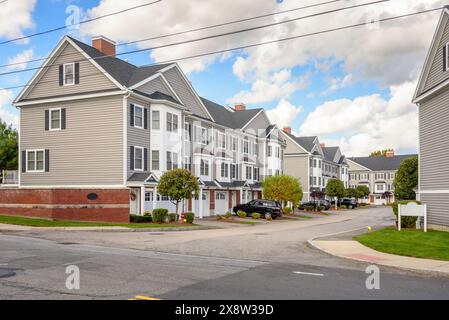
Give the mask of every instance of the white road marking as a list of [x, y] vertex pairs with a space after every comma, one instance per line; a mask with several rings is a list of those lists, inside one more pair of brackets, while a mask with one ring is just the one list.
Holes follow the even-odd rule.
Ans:
[[316, 273], [312, 273], [304, 272], [296, 271], [293, 273], [297, 274], [308, 275], [315, 276], [319, 276], [321, 277], [325, 275], [323, 274]]

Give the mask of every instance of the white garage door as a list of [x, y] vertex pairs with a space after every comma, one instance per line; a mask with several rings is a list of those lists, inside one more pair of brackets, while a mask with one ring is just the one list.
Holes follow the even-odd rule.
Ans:
[[228, 205], [228, 193], [226, 192], [216, 192], [215, 195], [215, 214], [218, 215], [223, 215], [229, 210]]

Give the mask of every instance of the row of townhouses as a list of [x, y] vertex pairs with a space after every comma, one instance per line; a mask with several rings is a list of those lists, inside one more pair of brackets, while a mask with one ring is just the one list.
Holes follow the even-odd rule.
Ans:
[[200, 217], [224, 213], [238, 203], [261, 197], [261, 182], [265, 177], [282, 173], [285, 142], [277, 126], [270, 123], [264, 109], [247, 109], [243, 103], [234, 107], [222, 106], [199, 96], [177, 64], [163, 64], [145, 67], [138, 67], [115, 57], [115, 43], [104, 37], [93, 38], [92, 47], [66, 35], [14, 102], [20, 113], [19, 147], [20, 151], [19, 189], [0, 197], [0, 202], [12, 212], [24, 212], [32, 207], [37, 216], [83, 218], [89, 215], [108, 220], [110, 214], [119, 214], [118, 220], [127, 220], [129, 213], [141, 214], [154, 208], [166, 208], [174, 212], [174, 206], [169, 199], [158, 194], [157, 185], [162, 173], [175, 168], [187, 168], [197, 177], [200, 185], [200, 196], [184, 204], [186, 210], [192, 210]]

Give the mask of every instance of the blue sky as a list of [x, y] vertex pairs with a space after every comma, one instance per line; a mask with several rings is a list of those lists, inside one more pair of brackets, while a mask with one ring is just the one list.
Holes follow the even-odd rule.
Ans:
[[[222, 104], [234, 101], [240, 97], [252, 97], [253, 102], [247, 103], [248, 108], [261, 107], [272, 110], [273, 118], [280, 126], [290, 125], [295, 133], [306, 135], [319, 135], [320, 139], [331, 144], [339, 143], [345, 151], [351, 154], [361, 154], [371, 149], [386, 147], [396, 148], [400, 152], [411, 152], [415, 150], [416, 143], [412, 132], [408, 141], [395, 139], [395, 132], [375, 133], [369, 131], [383, 130], [380, 124], [373, 129], [366, 123], [370, 121], [370, 114], [380, 122], [392, 113], [386, 108], [397, 108], [390, 101], [395, 91], [402, 92], [401, 88], [417, 80], [420, 63], [410, 59], [411, 65], [403, 67], [409, 75], [398, 78], [397, 74], [389, 74], [390, 62], [387, 55], [393, 50], [385, 43], [385, 52], [380, 44], [383, 32], [390, 32], [379, 27], [379, 30], [364, 32], [375, 32], [381, 36], [376, 43], [369, 43], [374, 49], [369, 57], [355, 56], [359, 48], [349, 46], [368, 41], [362, 32], [347, 32], [344, 38], [328, 47], [329, 40], [317, 37], [306, 41], [285, 44], [285, 52], [277, 50], [277, 56], [267, 48], [234, 52], [230, 55], [201, 62], [201, 68], [189, 68], [189, 60], [180, 64], [186, 68], [189, 78], [200, 95]], [[35, 5], [22, 10], [28, 10], [33, 27], [17, 27], [21, 34], [34, 33], [65, 25], [67, 17], [66, 10], [69, 5], [75, 4], [83, 11], [83, 18], [107, 13], [147, 1], [130, 1], [128, 5], [121, 1], [106, 0], [100, 1], [74, 1], [38, 0]], [[27, 42], [17, 42], [1, 45], [0, 64], [6, 64], [15, 56], [32, 49], [32, 58], [46, 57], [68, 30], [63, 30], [32, 38]], [[126, 39], [122, 32], [129, 27], [129, 34], [134, 33], [136, 27], [123, 22], [122, 17], [114, 17], [88, 26], [73, 35], [88, 43], [94, 32], [111, 33], [106, 35], [120, 42], [136, 38]], [[277, 73], [285, 72], [285, 81], [272, 86], [302, 82], [296, 88], [281, 95], [271, 97], [257, 98], [259, 93], [253, 86], [257, 81], [272, 85]], [[413, 48], [413, 59], [423, 60], [439, 15], [432, 15], [429, 23], [422, 28], [420, 45]], [[8, 76], [0, 76], [0, 88], [24, 85], [35, 72], [24, 72]], [[143, 53], [121, 56], [136, 65], [143, 65], [163, 60], [160, 54]], [[180, 25], [170, 31], [211, 24], [211, 20], [201, 21], [192, 26], [194, 19], [203, 19], [204, 14], [197, 17], [186, 18], [173, 10], [171, 22], [174, 16]], [[261, 12], [286, 9], [299, 5], [297, 1], [287, 0], [283, 1], [271, 0]], [[216, 7], [223, 6], [218, 11], [233, 11], [240, 6], [254, 6], [254, 0], [230, 1], [228, 5], [216, 0]], [[338, 124], [334, 126], [332, 113], [340, 111], [339, 116], [350, 110], [355, 110], [338, 121], [351, 123], [353, 127]], [[162, 26], [159, 33], [138, 31], [145, 35], [164, 34], [167, 21], [154, 19], [155, 26]], [[298, 29], [316, 30], [323, 20], [317, 19], [306, 25], [298, 25]], [[3, 101], [2, 113], [18, 114], [8, 101]], [[410, 8], [382, 7], [381, 12], [398, 13]], [[216, 42], [200, 44], [211, 51], [223, 44]], [[200, 49], [187, 47], [179, 50], [176, 57], [187, 55], [192, 50]], [[291, 118], [287, 112], [282, 119], [281, 102], [290, 106]], [[371, 144], [365, 148], [353, 146], [364, 137]], [[0, 21], [0, 42], [13, 38], [6, 31], [2, 35]], [[172, 3], [180, 0], [163, 0], [168, 2], [160, 5], [166, 10], [170, 10]], [[411, 50], [408, 44], [395, 43], [397, 50]], [[264, 33], [251, 34], [250, 42], [265, 37]], [[229, 40], [227, 46], [245, 42], [243, 36], [233, 41]], [[401, 119], [397, 129], [399, 134], [400, 126], [414, 118], [412, 114], [408, 119]], [[295, 31], [268, 31], [274, 35]], [[131, 50], [139, 47], [123, 46], [120, 50]], [[257, 15], [246, 12], [241, 11], [242, 17]], [[128, 12], [127, 17], [137, 17], [138, 13]], [[258, 55], [269, 55], [266, 63]], [[230, 15], [224, 15], [220, 20], [225, 22]], [[14, 97], [21, 89], [11, 90]], [[341, 23], [341, 17], [335, 20], [333, 25]], [[239, 65], [245, 65], [241, 72], [237, 71]], [[41, 63], [33, 63], [26, 67], [34, 67]], [[31, 3], [35, 0], [16, 0]], [[412, 1], [417, 7], [422, 2]], [[410, 106], [407, 112], [416, 112]], [[320, 2], [309, 0], [307, 4]], [[0, 72], [9, 71], [0, 67]], [[388, 128], [396, 126], [393, 122]], [[13, 5], [6, 2], [3, 6]], [[251, 22], [256, 25], [262, 22]], [[335, 33], [334, 38], [341, 36]], [[151, 19], [144, 23], [152, 23]]]

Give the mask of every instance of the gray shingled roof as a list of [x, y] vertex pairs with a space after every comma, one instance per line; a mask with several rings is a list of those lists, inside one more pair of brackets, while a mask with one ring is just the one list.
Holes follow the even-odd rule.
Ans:
[[172, 102], [178, 104], [182, 105], [178, 100], [169, 95], [156, 91], [154, 93], [150, 94], [137, 90], [133, 90], [133, 92], [135, 92], [146, 97], [156, 100], [164, 100]]
[[162, 64], [143, 67], [138, 67], [123, 60], [113, 57], [108, 56], [93, 47], [86, 44], [71, 37], [68, 37], [77, 45], [90, 57], [97, 63], [118, 82], [125, 87], [130, 87], [147, 78], [153, 75], [170, 64]]
[[243, 110], [241, 111], [236, 111], [232, 112], [223, 106], [209, 100], [201, 97], [201, 99], [206, 108], [211, 115], [215, 122], [221, 125], [234, 129], [239, 129], [243, 127], [258, 113], [263, 109], [260, 108]]
[[334, 162], [335, 156], [339, 148], [340, 147], [323, 147], [322, 149], [324, 156], [325, 160], [329, 161]]
[[348, 159], [357, 163], [373, 171], [397, 170], [399, 167], [401, 162], [406, 159], [419, 156], [416, 154], [411, 154], [407, 155], [396, 155], [393, 157], [387, 158], [389, 157], [360, 157], [348, 158]]
[[312, 151], [315, 145], [316, 136], [304, 137], [297, 137], [291, 134], [285, 133], [307, 151], [310, 152]]

